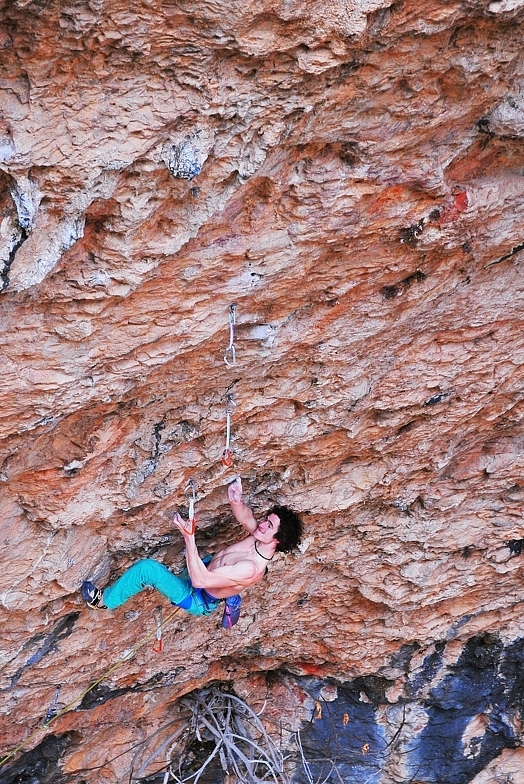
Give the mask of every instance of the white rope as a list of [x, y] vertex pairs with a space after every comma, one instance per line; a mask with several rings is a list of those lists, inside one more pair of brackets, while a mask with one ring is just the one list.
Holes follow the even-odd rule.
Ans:
[[226, 467], [231, 467], [233, 460], [232, 453], [230, 448], [231, 428], [231, 418], [232, 408], [236, 407], [232, 394], [228, 393], [226, 397], [226, 443], [222, 458], [222, 464]]

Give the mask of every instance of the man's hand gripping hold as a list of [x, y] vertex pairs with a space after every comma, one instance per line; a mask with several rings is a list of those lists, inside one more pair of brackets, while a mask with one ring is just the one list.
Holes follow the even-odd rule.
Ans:
[[180, 530], [185, 539], [189, 538], [194, 536], [196, 527], [196, 518], [194, 517], [186, 521], [181, 516], [177, 511], [173, 518], [173, 525]]

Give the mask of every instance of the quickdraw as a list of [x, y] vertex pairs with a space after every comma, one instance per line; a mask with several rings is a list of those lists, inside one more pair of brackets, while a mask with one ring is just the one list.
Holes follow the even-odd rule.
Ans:
[[43, 726], [47, 726], [55, 715], [57, 714], [59, 709], [58, 706], [58, 699], [61, 688], [61, 684], [56, 687], [54, 698], [46, 714], [43, 724]]
[[232, 304], [229, 308], [229, 312], [228, 317], [230, 333], [229, 340], [229, 344], [225, 351], [224, 360], [229, 367], [232, 367], [236, 365], [236, 349], [234, 343], [234, 337], [236, 321], [236, 305]]
[[226, 443], [222, 458], [222, 464], [229, 469], [233, 464], [233, 457], [230, 448], [231, 422], [231, 416], [232, 410], [236, 405], [233, 400], [233, 396], [230, 392], [226, 397]]
[[194, 480], [190, 479], [185, 489], [185, 495], [188, 502], [188, 519], [190, 526], [189, 532], [192, 536], [195, 532], [196, 524], [195, 510], [196, 496], [196, 492]]
[[161, 605], [154, 610], [153, 615], [156, 625], [156, 637], [153, 644], [152, 648], [153, 652], [158, 653], [163, 653], [162, 626], [162, 610]]

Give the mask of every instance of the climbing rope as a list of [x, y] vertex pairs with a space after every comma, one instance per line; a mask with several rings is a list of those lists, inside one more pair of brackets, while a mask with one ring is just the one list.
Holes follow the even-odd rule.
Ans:
[[234, 337], [236, 321], [236, 305], [232, 304], [229, 308], [228, 320], [230, 332], [229, 343], [224, 356], [225, 363], [230, 367], [236, 366], [236, 349], [234, 343]]
[[230, 448], [231, 424], [231, 417], [232, 409], [236, 407], [232, 394], [228, 393], [226, 397], [226, 443], [222, 458], [222, 464], [229, 469], [233, 464], [233, 457]]
[[[122, 664], [127, 661], [141, 648], [149, 642], [152, 638], [158, 634], [158, 626], [154, 631], [147, 634], [134, 646], [130, 649], [122, 654], [118, 661], [112, 665], [96, 680], [64, 707], [56, 712], [53, 709], [53, 715], [49, 716], [51, 709], [48, 711], [44, 721], [39, 727], [16, 747], [0, 760], [0, 768], [43, 730], [47, 729], [48, 726], [58, 718], [71, 710], [76, 704], [81, 702], [87, 694], [110, 675]], [[177, 606], [161, 624], [160, 628], [165, 627], [166, 625], [181, 608]]]

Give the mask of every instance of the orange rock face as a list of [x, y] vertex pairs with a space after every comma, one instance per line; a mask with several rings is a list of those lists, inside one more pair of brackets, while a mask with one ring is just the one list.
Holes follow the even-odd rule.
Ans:
[[[0, 10], [0, 188], [1, 368], [0, 452], [2, 564], [0, 749], [5, 757], [3, 775], [44, 738], [55, 744], [48, 755], [65, 782], [113, 783], [129, 773], [135, 746], [166, 724], [183, 695], [213, 683], [228, 683], [256, 706], [271, 733], [282, 713], [290, 746], [305, 721], [321, 722], [314, 705], [336, 704], [344, 731], [351, 732], [352, 694], [367, 693], [380, 737], [396, 741], [373, 763], [381, 781], [452, 781], [453, 773], [409, 757], [410, 744], [433, 726], [428, 706], [432, 699], [449, 711], [442, 689], [460, 662], [470, 663], [480, 639], [482, 671], [510, 672], [522, 633], [523, 376], [524, 130], [522, 0], [474, 3], [298, 2], [86, 2], [13, 0]], [[104, 584], [141, 557], [154, 557], [177, 570], [184, 565], [181, 538], [170, 524], [174, 510], [187, 511], [186, 485], [196, 483], [199, 551], [212, 552], [242, 535], [229, 513], [226, 486], [240, 473], [256, 515], [277, 501], [303, 512], [306, 533], [300, 552], [273, 560], [268, 579], [246, 593], [240, 623], [226, 633], [215, 616], [202, 620], [178, 612], [164, 628], [162, 654], [152, 652], [157, 605], [166, 619], [173, 609], [158, 594], [146, 592], [112, 613], [86, 610], [78, 591], [86, 577]], [[478, 704], [460, 729], [461, 769], [453, 784], [514, 774], [520, 764], [520, 712], [514, 707], [502, 747], [488, 746], [497, 732], [487, 706]], [[59, 685], [59, 715], [42, 727]], [[236, 304], [233, 360], [228, 315]], [[373, 740], [363, 739], [354, 754], [373, 753]], [[147, 643], [112, 670], [115, 663], [149, 635]], [[141, 771], [149, 777], [164, 764], [159, 758]], [[343, 776], [360, 784], [359, 771], [344, 767]], [[357, 685], [381, 678], [382, 692]], [[230, 413], [230, 445], [226, 441], [226, 402]], [[291, 774], [300, 782], [300, 756]]]

